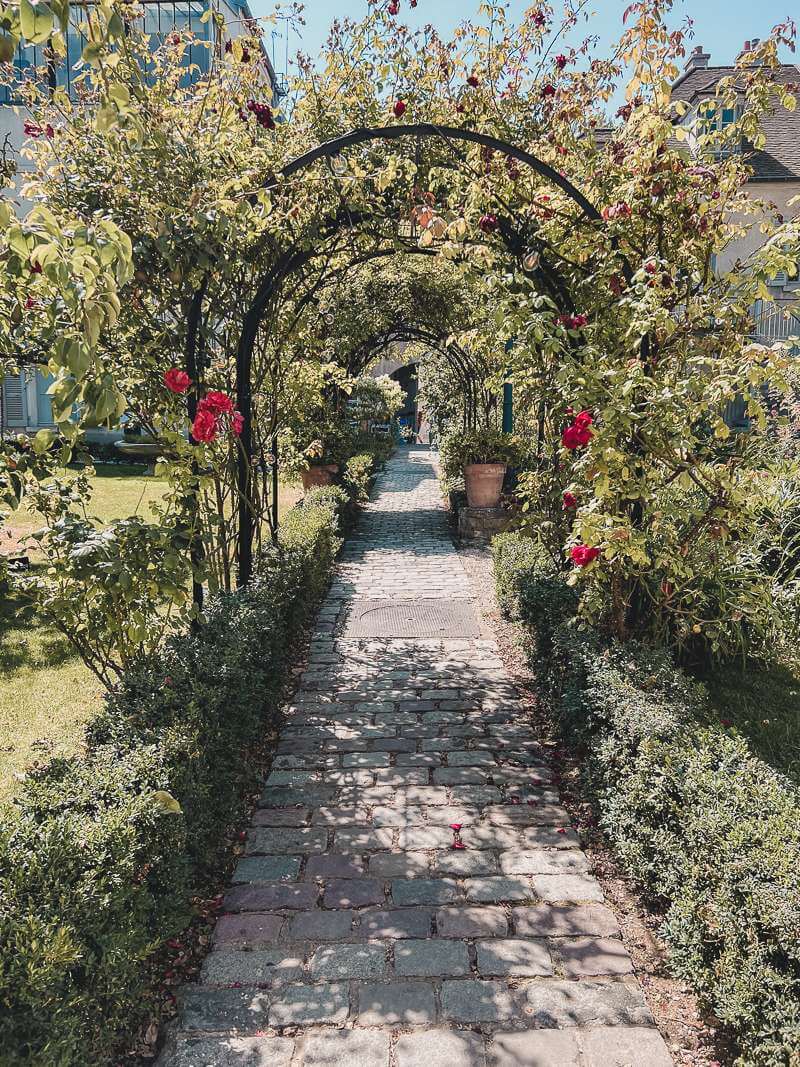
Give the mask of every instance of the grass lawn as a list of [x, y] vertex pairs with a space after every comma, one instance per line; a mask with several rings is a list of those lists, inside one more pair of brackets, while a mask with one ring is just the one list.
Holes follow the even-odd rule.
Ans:
[[800, 662], [784, 665], [726, 665], [704, 673], [702, 677], [709, 691], [713, 707], [720, 719], [738, 729], [748, 740], [753, 750], [771, 765], [800, 783]]
[[[16, 775], [33, 762], [49, 755], [73, 753], [81, 743], [83, 723], [92, 715], [102, 697], [102, 687], [74, 653], [70, 645], [39, 616], [32, 605], [12, 596], [0, 597], [0, 802], [12, 794]], [[166, 482], [143, 474], [143, 467], [121, 465], [97, 465], [90, 512], [103, 522], [135, 514], [150, 518], [150, 504], [160, 499], [166, 491]], [[0, 550], [5, 554], [18, 550], [29, 551], [34, 563], [37, 554], [26, 547], [24, 537], [42, 526], [41, 518], [23, 508], [12, 514], [4, 527]], [[299, 499], [302, 491], [289, 486], [281, 488], [280, 509], [283, 513]]]

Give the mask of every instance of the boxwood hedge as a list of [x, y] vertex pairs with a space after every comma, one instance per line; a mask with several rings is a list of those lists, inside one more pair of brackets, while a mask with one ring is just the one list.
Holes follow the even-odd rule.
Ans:
[[149, 1016], [154, 988], [153, 952], [187, 925], [192, 915], [192, 897], [206, 890], [230, 829], [243, 814], [243, 796], [258, 778], [257, 748], [277, 714], [289, 654], [299, 630], [326, 587], [341, 540], [340, 523], [352, 497], [343, 488], [314, 491], [283, 520], [278, 544], [261, 557], [255, 578], [247, 588], [213, 598], [199, 633], [182, 635], [130, 672], [89, 724], [84, 753], [53, 761], [27, 778], [13, 804], [0, 814], [0, 1063], [57, 1066], [118, 1063], [127, 1038]]
[[664, 910], [662, 931], [675, 973], [692, 984], [715, 1019], [731, 1033], [741, 1050], [737, 1064], [767, 1067], [800, 1063], [800, 795], [791, 781], [752, 754], [742, 737], [711, 720], [703, 690], [678, 670], [666, 651], [634, 645], [612, 645], [580, 626], [574, 615], [575, 596], [532, 542], [514, 533], [495, 539], [494, 554], [498, 597], [504, 610], [527, 628], [543, 687], [566, 731], [582, 749], [587, 777], [598, 804], [602, 825], [628, 872]]

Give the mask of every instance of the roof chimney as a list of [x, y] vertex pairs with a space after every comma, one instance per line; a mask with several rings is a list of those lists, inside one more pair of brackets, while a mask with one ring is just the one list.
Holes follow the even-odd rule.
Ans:
[[707, 68], [710, 57], [709, 53], [704, 52], [702, 46], [698, 46], [693, 49], [686, 62], [684, 68], [685, 73], [698, 69], [703, 69]]

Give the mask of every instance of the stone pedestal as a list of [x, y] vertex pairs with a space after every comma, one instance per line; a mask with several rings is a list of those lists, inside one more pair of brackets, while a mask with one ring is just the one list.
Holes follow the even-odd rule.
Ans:
[[497, 534], [504, 532], [509, 526], [511, 519], [511, 512], [503, 508], [473, 508], [465, 506], [458, 510], [458, 535], [460, 540], [465, 542], [488, 543]]

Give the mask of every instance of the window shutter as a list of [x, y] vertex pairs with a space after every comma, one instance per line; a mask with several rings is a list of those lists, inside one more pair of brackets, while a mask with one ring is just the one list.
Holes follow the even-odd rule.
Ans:
[[24, 426], [24, 413], [23, 380], [21, 374], [12, 374], [4, 378], [2, 383], [3, 415], [3, 422], [9, 426]]

